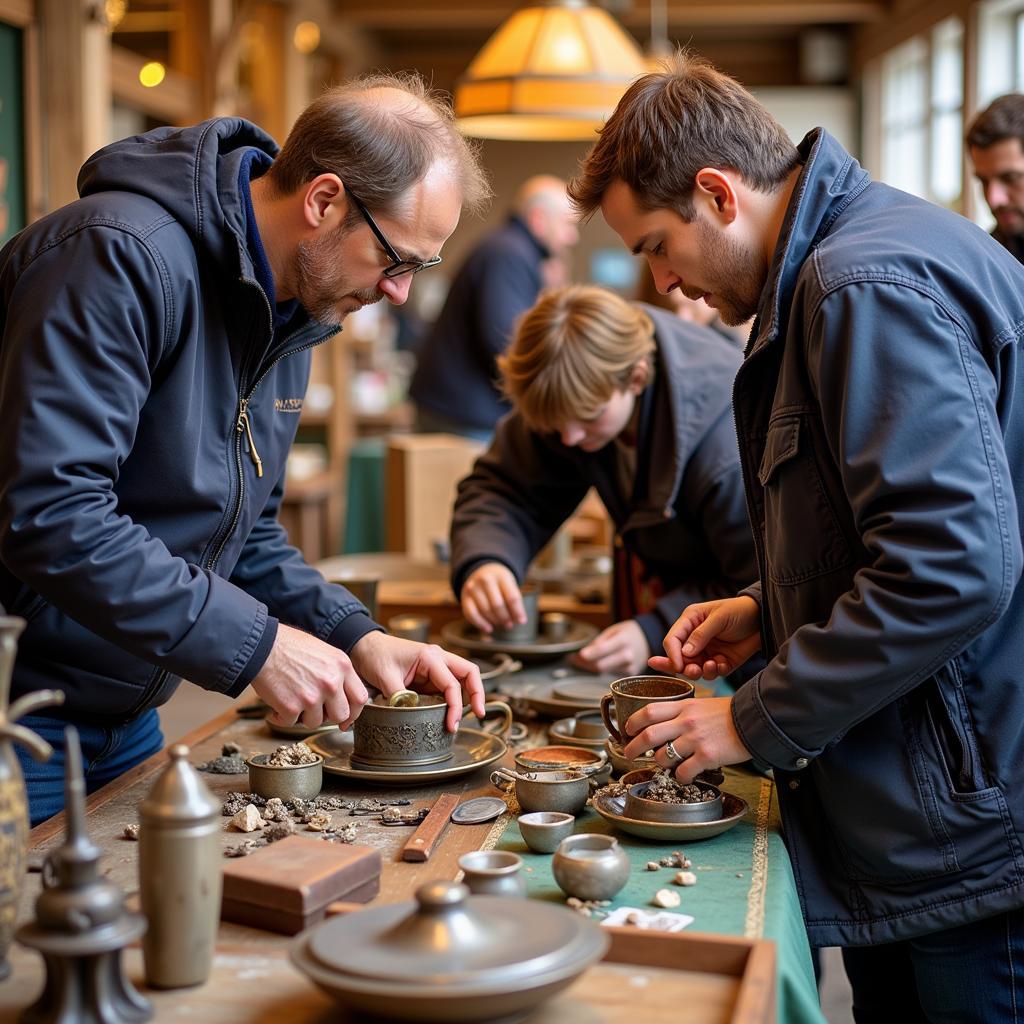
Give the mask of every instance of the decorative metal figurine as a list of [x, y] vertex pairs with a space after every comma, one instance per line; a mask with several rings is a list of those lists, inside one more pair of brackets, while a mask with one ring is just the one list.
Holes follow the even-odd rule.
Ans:
[[19, 717], [43, 707], [63, 703], [64, 695], [61, 691], [44, 690], [25, 695], [8, 708], [9, 690], [18, 638], [25, 624], [23, 619], [0, 615], [0, 982], [11, 972], [6, 957], [12, 940], [22, 887], [26, 874], [26, 855], [29, 827], [29, 820], [24, 783], [19, 763], [13, 749], [13, 742], [23, 743], [38, 761], [47, 761], [53, 752], [49, 744], [23, 726], [14, 724]]
[[21, 1015], [20, 1024], [125, 1024], [150, 1020], [153, 1011], [150, 1003], [137, 992], [122, 972], [121, 949], [144, 932], [147, 924], [142, 916], [125, 912], [123, 891], [99, 875], [100, 850], [87, 835], [85, 820], [85, 788], [78, 731], [69, 725], [65, 731], [65, 797], [67, 825], [65, 843], [47, 856], [43, 870], [43, 889], [36, 903], [36, 921], [17, 930], [19, 942], [42, 953], [46, 966], [46, 984], [38, 1001]]

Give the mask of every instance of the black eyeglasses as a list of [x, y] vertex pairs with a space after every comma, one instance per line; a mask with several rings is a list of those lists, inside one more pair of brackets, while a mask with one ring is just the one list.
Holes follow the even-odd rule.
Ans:
[[373, 219], [363, 202], [353, 193], [348, 189], [347, 194], [361, 214], [383, 248], [392, 263], [383, 270], [384, 277], [393, 278], [407, 274], [416, 274], [423, 270], [440, 264], [443, 259], [439, 256], [423, 261], [403, 259], [394, 248]]

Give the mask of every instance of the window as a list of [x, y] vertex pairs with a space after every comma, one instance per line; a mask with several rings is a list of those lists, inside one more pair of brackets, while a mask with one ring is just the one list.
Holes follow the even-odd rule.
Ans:
[[940, 23], [928, 33], [915, 37], [884, 55], [881, 67], [881, 178], [891, 185], [949, 207], [959, 208], [962, 184], [963, 80], [963, 27], [959, 19], [951, 18]]

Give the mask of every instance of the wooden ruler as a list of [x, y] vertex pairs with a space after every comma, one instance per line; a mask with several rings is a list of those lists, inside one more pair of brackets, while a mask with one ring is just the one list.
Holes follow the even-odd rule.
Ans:
[[403, 861], [420, 862], [427, 861], [448, 823], [452, 813], [461, 800], [459, 794], [442, 794], [438, 798], [425, 818], [402, 849], [402, 857]]

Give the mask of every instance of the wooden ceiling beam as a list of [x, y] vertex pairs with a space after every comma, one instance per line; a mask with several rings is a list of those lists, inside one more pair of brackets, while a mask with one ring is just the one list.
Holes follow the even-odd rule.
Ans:
[[[784, 24], [863, 24], [876, 22], [885, 17], [890, 9], [887, 0], [718, 0], [714, 2], [689, 2], [669, 3], [667, 14], [670, 33], [676, 33], [690, 27]], [[370, 30], [434, 30], [445, 28], [493, 30], [521, 3], [499, 0], [486, 4], [453, 2], [425, 3], [420, 0], [392, 0], [385, 6], [365, 0], [335, 0], [335, 10], [339, 16], [344, 16]], [[650, 8], [646, 1], [616, 15], [624, 26], [645, 32], [650, 26]]]

